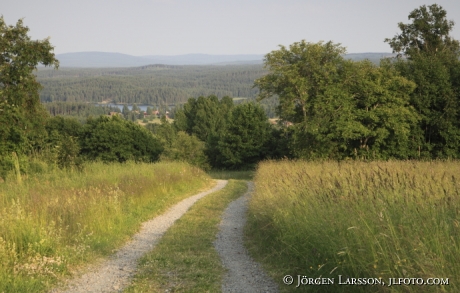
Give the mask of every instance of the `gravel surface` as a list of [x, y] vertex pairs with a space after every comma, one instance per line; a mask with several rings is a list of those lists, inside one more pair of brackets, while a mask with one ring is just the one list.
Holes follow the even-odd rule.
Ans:
[[206, 191], [185, 199], [169, 209], [167, 212], [151, 220], [144, 223], [139, 233], [134, 236], [132, 240], [128, 243], [109, 259], [94, 267], [80, 277], [69, 281], [65, 289], [54, 289], [50, 293], [73, 292], [71, 293], [106, 292], [122, 292], [125, 287], [130, 284], [130, 279], [134, 275], [138, 259], [153, 248], [161, 237], [174, 222], [178, 219], [198, 200], [206, 195], [221, 189], [227, 184], [227, 180], [218, 180], [216, 186], [210, 190]]
[[244, 195], [231, 203], [224, 212], [220, 226], [220, 231], [214, 244], [216, 249], [219, 254], [225, 268], [228, 270], [222, 285], [222, 292], [253, 293], [257, 293], [261, 292], [268, 293], [273, 293], [278, 292], [278, 287], [276, 283], [263, 272], [261, 266], [252, 259], [249, 255], [243, 244], [243, 231], [246, 221], [247, 201], [253, 189], [253, 182], [248, 182], [248, 192]]

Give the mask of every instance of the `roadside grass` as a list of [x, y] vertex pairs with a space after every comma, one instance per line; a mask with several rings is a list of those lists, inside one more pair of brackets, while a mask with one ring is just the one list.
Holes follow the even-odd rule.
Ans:
[[128, 293], [155, 292], [220, 292], [222, 279], [224, 271], [219, 257], [214, 248], [213, 243], [218, 232], [218, 227], [223, 212], [229, 203], [241, 196], [247, 189], [247, 182], [238, 180], [230, 180], [226, 187], [222, 190], [209, 195], [201, 199], [167, 231], [154, 249], [141, 259], [137, 273], [131, 286], [123, 292]]
[[85, 166], [82, 172], [72, 172], [55, 169], [49, 172], [26, 178], [19, 184], [9, 180], [0, 184], [0, 292], [44, 292], [59, 280], [69, 275], [75, 268], [102, 256], [106, 256], [122, 244], [139, 229], [141, 223], [163, 212], [170, 206], [212, 184], [212, 180], [201, 170], [183, 163], [137, 164], [133, 163], [115, 164], [92, 163]]
[[[255, 191], [250, 199], [246, 243], [252, 255], [263, 264], [284, 292], [460, 292], [460, 170], [459, 161], [415, 162], [411, 161], [369, 162], [340, 162], [268, 161], [260, 164], [254, 179]], [[388, 286], [390, 278], [449, 278], [449, 285], [440, 286], [400, 285]], [[380, 278], [386, 285], [363, 286], [351, 285], [338, 285], [340, 274], [344, 283], [349, 278]], [[334, 278], [335, 285], [301, 285], [297, 289], [298, 275], [310, 278]], [[284, 275], [294, 276], [294, 285], [288, 286], [281, 282]]]

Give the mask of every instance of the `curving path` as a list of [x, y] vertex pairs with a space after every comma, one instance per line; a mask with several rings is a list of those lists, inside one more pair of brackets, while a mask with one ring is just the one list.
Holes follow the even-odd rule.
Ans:
[[230, 292], [241, 293], [274, 293], [278, 292], [278, 285], [262, 271], [261, 266], [252, 259], [249, 255], [243, 244], [243, 231], [245, 224], [248, 198], [253, 189], [253, 182], [248, 182], [248, 191], [241, 197], [231, 203], [224, 212], [220, 226], [220, 231], [214, 245], [220, 256], [224, 266], [228, 270], [222, 285], [222, 292], [226, 293]]
[[227, 184], [227, 180], [217, 180], [216, 186], [209, 190], [198, 194], [183, 200], [171, 208], [165, 213], [143, 224], [140, 232], [135, 235], [132, 240], [117, 252], [114, 256], [93, 268], [88, 272], [76, 279], [69, 281], [66, 289], [53, 289], [50, 293], [59, 293], [64, 292], [68, 293], [111, 292], [122, 292], [125, 287], [129, 285], [131, 277], [133, 276], [136, 268], [138, 259], [153, 248], [161, 237], [174, 222], [178, 219], [199, 199], [213, 192], [220, 190]]

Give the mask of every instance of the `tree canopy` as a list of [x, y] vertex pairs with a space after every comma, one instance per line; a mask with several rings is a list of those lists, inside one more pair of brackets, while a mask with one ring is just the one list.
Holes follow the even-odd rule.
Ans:
[[354, 62], [343, 58], [345, 48], [331, 42], [310, 43], [303, 41], [292, 44], [289, 48], [281, 46], [280, 50], [274, 51], [266, 55], [265, 64], [270, 73], [254, 82], [260, 90], [259, 100], [278, 95], [280, 104], [278, 110], [280, 118], [294, 125], [291, 128], [291, 151], [295, 156], [305, 158], [342, 158], [355, 156], [371, 158], [408, 157], [407, 147], [410, 125], [419, 119], [409, 103], [409, 95], [413, 90], [414, 84], [397, 73], [390, 64], [384, 62], [382, 67], [378, 67], [368, 61]]
[[443, 53], [450, 50], [450, 53], [458, 54], [459, 46], [459, 42], [451, 38], [449, 34], [452, 30], [454, 26], [454, 21], [446, 19], [447, 13], [440, 5], [435, 4], [428, 6], [424, 5], [414, 10], [409, 14], [408, 18], [413, 23], [405, 24], [401, 22], [397, 24], [401, 32], [392, 38], [384, 39], [388, 42], [395, 53], [403, 54], [410, 58], [423, 53], [434, 55]]
[[217, 149], [219, 153], [219, 162], [222, 167], [230, 169], [244, 169], [249, 167], [253, 167], [261, 160], [265, 158], [267, 151], [267, 143], [270, 133], [270, 126], [264, 111], [260, 106], [254, 103], [245, 103], [235, 107], [231, 110], [225, 127], [218, 137]]
[[33, 73], [39, 63], [57, 68], [59, 64], [53, 52], [53, 48], [48, 39], [42, 40], [31, 40], [28, 34], [29, 28], [23, 25], [23, 21], [19, 20], [15, 26], [7, 25], [2, 17], [0, 17], [0, 138], [0, 154], [13, 152], [22, 153], [30, 151], [32, 147], [38, 145], [43, 141], [45, 134], [44, 127], [47, 115], [40, 102], [38, 93], [40, 86]]
[[196, 99], [191, 97], [181, 110], [177, 111], [175, 116], [174, 127], [177, 131], [183, 131], [190, 135], [195, 136], [203, 142], [205, 147], [204, 151], [212, 167], [216, 168], [233, 169], [253, 167], [260, 160], [266, 158], [268, 152], [267, 148], [270, 132], [270, 126], [265, 112], [260, 105], [252, 103], [243, 103], [235, 106], [230, 97], [224, 97], [220, 100], [215, 96], [202, 97]]
[[409, 14], [409, 18], [412, 22], [408, 24], [398, 23], [401, 33], [390, 39], [384, 40], [392, 46], [393, 51], [400, 54], [395, 66], [401, 75], [414, 82], [416, 87], [410, 98], [410, 102], [422, 118], [417, 126], [413, 128], [411, 136], [413, 137], [413, 148], [418, 148], [420, 157], [431, 158], [460, 158], [460, 150], [460, 43], [449, 35], [453, 28], [454, 22], [447, 19], [447, 13], [441, 6], [434, 4], [428, 7], [424, 5], [414, 10]]
[[115, 116], [111, 117], [101, 116], [95, 119], [89, 119], [83, 128], [82, 134], [80, 138], [81, 144], [81, 154], [87, 158], [93, 160], [101, 160], [105, 162], [124, 162], [128, 160], [147, 162], [153, 162], [158, 160], [162, 150], [160, 142], [146, 129], [139, 125]]

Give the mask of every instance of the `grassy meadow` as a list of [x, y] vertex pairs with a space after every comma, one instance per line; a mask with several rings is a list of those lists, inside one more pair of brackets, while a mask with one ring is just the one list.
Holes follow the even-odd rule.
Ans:
[[[260, 164], [254, 179], [256, 189], [251, 199], [246, 233], [248, 237], [247, 244], [251, 254], [261, 261], [285, 292], [460, 292], [460, 260], [460, 163], [453, 161], [413, 162], [409, 161], [371, 162], [342, 162], [268, 161]], [[449, 278], [449, 285], [440, 286], [402, 285], [388, 286], [390, 278]], [[386, 285], [338, 285], [340, 274], [343, 282], [352, 278], [381, 278]], [[301, 285], [297, 289], [298, 275], [310, 278], [334, 278], [335, 285]], [[290, 286], [283, 284], [282, 279], [284, 275], [293, 275], [294, 283]]]
[[70, 172], [55, 170], [23, 179], [21, 184], [11, 180], [0, 183], [0, 292], [44, 292], [60, 279], [68, 275], [81, 264], [109, 254], [137, 231], [141, 223], [163, 212], [170, 206], [202, 189], [210, 187], [213, 183], [209, 176], [200, 170], [183, 163], [168, 162], [153, 164], [137, 164], [133, 163], [117, 164], [89, 163], [81, 172]]

